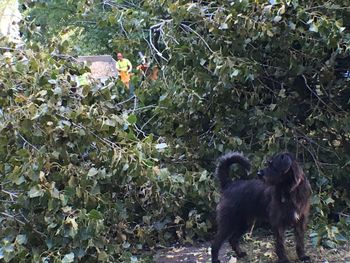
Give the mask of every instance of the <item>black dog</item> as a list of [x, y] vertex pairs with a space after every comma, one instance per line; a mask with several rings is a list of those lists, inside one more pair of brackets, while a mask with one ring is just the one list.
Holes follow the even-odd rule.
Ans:
[[230, 164], [237, 163], [247, 170], [251, 169], [249, 160], [239, 153], [231, 152], [219, 158], [216, 170], [216, 175], [220, 181], [221, 195], [221, 199], [217, 207], [217, 218], [218, 230], [212, 245], [212, 263], [219, 263], [218, 255], [220, 248], [224, 241], [228, 239], [233, 249], [236, 253], [238, 258], [247, 255], [239, 248], [239, 239], [249, 228], [255, 219], [262, 219], [266, 220], [270, 223], [276, 239], [276, 253], [278, 257], [278, 263], [286, 263], [290, 262], [286, 256], [284, 244], [284, 233], [287, 227], [293, 226], [295, 230], [296, 251], [300, 260], [306, 261], [311, 259], [305, 255], [304, 244], [304, 238], [310, 206], [311, 187], [301, 168], [290, 153], [282, 153], [275, 156], [268, 162], [268, 166], [257, 173], [260, 179], [252, 180], [240, 180], [233, 182], [229, 175]]

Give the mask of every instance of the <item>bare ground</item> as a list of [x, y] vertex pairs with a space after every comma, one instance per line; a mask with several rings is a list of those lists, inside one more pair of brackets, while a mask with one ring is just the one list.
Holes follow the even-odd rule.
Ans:
[[[242, 247], [248, 254], [248, 256], [242, 259], [236, 259], [234, 254], [226, 241], [220, 252], [220, 259], [222, 263], [272, 263], [276, 261], [276, 257], [274, 253], [274, 245], [272, 241], [272, 236], [267, 236], [263, 237], [260, 236], [251, 238], [247, 237], [242, 243]], [[155, 263], [210, 263], [210, 243], [202, 243], [194, 246], [169, 248], [160, 250], [155, 257]], [[313, 263], [350, 263], [350, 243], [345, 244], [335, 249], [327, 249], [320, 247], [315, 248], [308, 243], [306, 248], [309, 256], [311, 257]], [[294, 244], [292, 236], [288, 236], [286, 244], [289, 257], [292, 262], [299, 262], [295, 253]]]

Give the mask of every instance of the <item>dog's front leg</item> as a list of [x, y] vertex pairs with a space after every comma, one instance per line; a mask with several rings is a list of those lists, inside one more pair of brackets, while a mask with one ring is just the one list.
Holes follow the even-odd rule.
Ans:
[[284, 243], [285, 235], [285, 230], [283, 227], [277, 226], [278, 227], [274, 227], [275, 238], [276, 245], [275, 243], [276, 249], [276, 253], [278, 257], [278, 259], [277, 263], [288, 263], [290, 262], [287, 257], [286, 255]]
[[310, 259], [310, 257], [305, 254], [304, 236], [306, 229], [306, 220], [302, 218], [302, 219], [299, 220], [295, 226], [295, 233], [296, 251], [298, 256], [301, 261], [309, 261]]

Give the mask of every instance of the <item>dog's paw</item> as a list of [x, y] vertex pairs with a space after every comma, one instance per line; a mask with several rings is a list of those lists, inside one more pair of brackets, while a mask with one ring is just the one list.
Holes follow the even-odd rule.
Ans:
[[239, 253], [235, 253], [237, 254], [237, 258], [243, 258], [243, 257], [247, 256], [247, 253], [242, 251]]
[[299, 257], [300, 261], [307, 262], [311, 262], [311, 258], [308, 256], [306, 255], [302, 255], [304, 256]]

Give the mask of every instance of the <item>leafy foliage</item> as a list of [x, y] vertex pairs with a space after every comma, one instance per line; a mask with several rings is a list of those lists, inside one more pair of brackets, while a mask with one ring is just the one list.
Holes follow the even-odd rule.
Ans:
[[[162, 148], [152, 136], [141, 136], [136, 129], [137, 118], [135, 113], [122, 110], [118, 100], [127, 96], [121, 87], [112, 83], [108, 86], [85, 88], [81, 97], [70, 90], [74, 85], [73, 74], [81, 74], [88, 69], [78, 67], [75, 63], [56, 58], [43, 51], [39, 52], [28, 51], [11, 51], [11, 57], [4, 58], [1, 62], [2, 72], [1, 106], [2, 110], [1, 131], [1, 152], [2, 196], [5, 200], [1, 219], [4, 226], [1, 257], [7, 262], [16, 259], [25, 262], [30, 258], [34, 261], [72, 262], [78, 258], [84, 262], [98, 258], [102, 261], [116, 262], [125, 248], [133, 250], [156, 245], [159, 240], [168, 240], [171, 236], [170, 232], [165, 230], [174, 222], [170, 215], [178, 215], [176, 221], [180, 224], [183, 205], [181, 198], [191, 186], [190, 174], [171, 176], [166, 168], [160, 168], [159, 157]], [[205, 187], [208, 183], [202, 180], [201, 184]]]
[[[127, 262], [135, 260], [132, 256], [142, 251], [154, 249], [159, 243], [168, 244], [176, 240], [187, 242], [208, 238], [213, 228], [214, 208], [218, 197], [212, 172], [216, 157], [228, 150], [244, 151], [252, 160], [257, 170], [270, 154], [287, 149], [296, 153], [313, 185], [314, 192], [311, 239], [313, 243], [333, 247], [349, 238], [349, 141], [350, 137], [349, 82], [340, 75], [350, 67], [344, 62], [349, 57], [349, 12], [345, 1], [327, 2], [289, 1], [132, 1], [96, 1], [38, 1], [26, 6], [29, 22], [44, 27], [41, 32], [35, 27], [26, 27], [26, 50], [19, 50], [13, 47], [1, 49], [0, 64], [0, 104], [1, 110], [0, 163], [2, 207], [1, 220], [3, 225], [0, 256], [4, 261], [85, 262]], [[122, 86], [112, 79], [105, 84], [94, 84], [84, 87], [81, 97], [71, 89], [75, 87], [74, 76], [89, 71], [65, 54], [110, 53], [118, 49], [135, 63], [138, 50], [149, 54], [162, 70], [160, 79], [155, 82], [145, 82], [139, 87], [139, 78], [134, 79], [138, 104], [133, 104]], [[57, 12], [53, 6], [68, 8], [69, 12]], [[51, 12], [49, 17], [43, 16], [49, 8]], [[46, 35], [42, 42], [39, 33]]]

